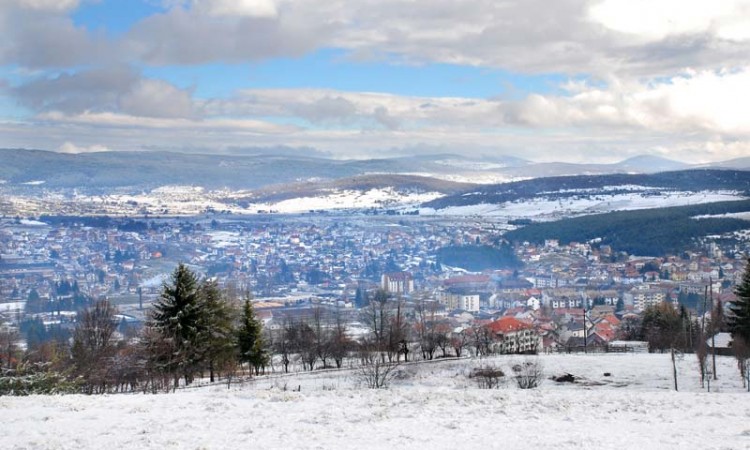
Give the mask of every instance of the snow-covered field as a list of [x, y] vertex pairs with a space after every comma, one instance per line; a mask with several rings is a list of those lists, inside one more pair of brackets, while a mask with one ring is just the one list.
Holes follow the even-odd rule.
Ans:
[[472, 368], [492, 363], [510, 374], [512, 365], [524, 362], [524, 357], [499, 357], [482, 360], [464, 360], [404, 366], [388, 390], [363, 389], [352, 371], [266, 377], [227, 389], [226, 385], [181, 390], [174, 394], [0, 398], [0, 429], [3, 449], [149, 448], [208, 449], [249, 448], [372, 449], [389, 448], [468, 449], [483, 448], [530, 449], [534, 448], [649, 449], [750, 449], [750, 393], [743, 391], [733, 358], [718, 358], [718, 377], [710, 394], [700, 388], [694, 355], [687, 355], [679, 363], [679, 393], [673, 390], [669, 355], [625, 354], [593, 355], [552, 355], [539, 357], [546, 377], [569, 372], [583, 379], [577, 384], [562, 384], [546, 379], [538, 390], [519, 390], [512, 381], [495, 390], [480, 390], [468, 376]]
[[612, 195], [595, 195], [555, 200], [551, 200], [543, 198], [498, 204], [484, 204], [450, 207], [438, 210], [430, 208], [420, 208], [420, 215], [465, 216], [492, 216], [512, 219], [521, 218], [532, 218], [539, 221], [553, 220], [580, 215], [596, 214], [617, 211], [658, 208], [725, 201], [739, 200], [743, 198], [740, 194], [733, 192], [689, 192], [667, 191], [657, 195], [652, 195], [635, 192]]

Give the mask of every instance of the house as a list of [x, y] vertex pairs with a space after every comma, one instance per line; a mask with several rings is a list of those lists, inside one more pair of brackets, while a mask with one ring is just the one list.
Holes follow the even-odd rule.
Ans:
[[448, 290], [438, 292], [438, 301], [448, 309], [453, 310], [457, 309], [472, 312], [478, 312], [480, 308], [480, 294], [469, 292], [458, 289], [450, 289]]
[[720, 332], [706, 340], [706, 344], [708, 349], [709, 355], [712, 351], [715, 345], [716, 354], [718, 355], [729, 356], [733, 355], [732, 349], [732, 345], [733, 341], [731, 333], [724, 332]]
[[487, 327], [492, 333], [496, 340], [494, 347], [495, 351], [503, 354], [514, 353], [536, 353], [541, 347], [541, 341], [539, 336], [533, 326], [512, 317], [505, 316], [488, 324]]
[[381, 278], [381, 288], [387, 292], [398, 294], [408, 294], [414, 290], [414, 282], [410, 273], [406, 272], [392, 272], [383, 274]]

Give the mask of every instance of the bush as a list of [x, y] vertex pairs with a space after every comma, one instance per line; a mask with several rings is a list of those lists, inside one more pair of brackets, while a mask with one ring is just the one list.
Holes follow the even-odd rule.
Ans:
[[399, 364], [395, 362], [382, 361], [380, 355], [376, 353], [369, 353], [362, 357], [363, 364], [356, 372], [356, 377], [362, 384], [371, 389], [375, 389], [386, 388], [390, 382], [398, 375], [397, 369]]
[[469, 374], [469, 378], [475, 379], [480, 389], [495, 389], [499, 387], [504, 380], [505, 375], [502, 370], [493, 366], [489, 365], [475, 369]]
[[538, 359], [525, 361], [523, 364], [514, 365], [513, 369], [516, 374], [515, 378], [517, 384], [520, 389], [532, 389], [538, 387], [541, 383], [543, 379], [543, 365]]
[[[70, 394], [80, 392], [80, 383], [76, 380], [68, 380], [65, 375], [54, 371], [34, 370], [23, 370], [18, 372], [10, 372], [4, 373], [0, 380], [0, 395], [24, 396], [38, 394], [46, 395], [53, 394]], [[39, 367], [35, 367], [32, 369], [39, 369]]]

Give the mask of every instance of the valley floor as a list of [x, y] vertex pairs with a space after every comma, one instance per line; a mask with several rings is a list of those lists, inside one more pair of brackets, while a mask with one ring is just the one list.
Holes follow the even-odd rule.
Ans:
[[[700, 388], [695, 357], [687, 354], [679, 363], [679, 392], [674, 392], [669, 355], [627, 354], [601, 354], [597, 355], [541, 355], [538, 360], [544, 367], [545, 380], [537, 390], [521, 390], [511, 381], [494, 390], [481, 390], [468, 375], [474, 367], [491, 365], [511, 374], [511, 367], [528, 359], [508, 356], [401, 366], [398, 377], [387, 390], [371, 390], [361, 387], [355, 372], [349, 371], [265, 377], [230, 388], [218, 385], [156, 395], [131, 394], [98, 396], [0, 397], [0, 447], [10, 449], [224, 449], [239, 448], [286, 449], [380, 449], [423, 448], [432, 449], [525, 448], [660, 449], [750, 449], [750, 393], [744, 391], [733, 358], [718, 358], [718, 381], [713, 383], [711, 394]], [[576, 384], [556, 383], [548, 377], [569, 372], [580, 379]]]

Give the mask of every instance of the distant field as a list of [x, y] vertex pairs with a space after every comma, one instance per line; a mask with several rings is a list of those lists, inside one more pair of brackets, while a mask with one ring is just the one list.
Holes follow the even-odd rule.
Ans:
[[220, 385], [179, 391], [175, 394], [0, 398], [0, 431], [4, 437], [3, 448], [108, 448], [176, 448], [201, 449], [248, 448], [313, 448], [332, 449], [419, 448], [442, 449], [471, 448], [639, 449], [750, 448], [750, 394], [743, 390], [733, 358], [718, 358], [718, 380], [709, 394], [700, 388], [694, 355], [687, 355], [678, 363], [680, 392], [674, 392], [669, 355], [604, 354], [600, 355], [544, 355], [539, 358], [546, 378], [568, 372], [581, 379], [577, 384], [557, 383], [548, 379], [536, 390], [521, 390], [509, 381], [496, 390], [481, 390], [468, 375], [474, 367], [493, 365], [510, 374], [512, 365], [527, 361], [524, 357], [500, 357], [403, 366], [389, 390], [370, 390], [360, 387], [354, 371], [263, 377], [230, 389]]

